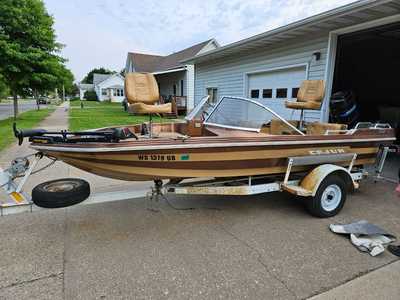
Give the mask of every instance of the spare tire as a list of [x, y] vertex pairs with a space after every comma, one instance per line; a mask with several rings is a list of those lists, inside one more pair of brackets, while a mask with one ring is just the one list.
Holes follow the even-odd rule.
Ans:
[[42, 183], [36, 186], [32, 191], [32, 201], [38, 206], [46, 208], [58, 208], [71, 206], [79, 203], [85, 200], [89, 197], [90, 193], [90, 187], [88, 182], [84, 180], [75, 178], [65, 178], [50, 181]]

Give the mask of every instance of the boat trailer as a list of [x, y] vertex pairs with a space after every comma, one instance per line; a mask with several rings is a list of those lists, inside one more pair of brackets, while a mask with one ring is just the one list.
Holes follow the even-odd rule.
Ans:
[[[353, 167], [357, 157], [356, 153], [338, 153], [334, 154], [311, 155], [288, 158], [286, 173], [274, 176], [251, 176], [238, 178], [216, 179], [188, 179], [180, 181], [171, 180], [165, 184], [159, 179], [147, 194], [145, 190], [119, 193], [112, 192], [91, 195], [87, 200], [75, 205], [81, 205], [124, 200], [147, 197], [149, 201], [151, 210], [158, 210], [153, 206], [160, 198], [164, 198], [168, 195], [253, 195], [272, 192], [280, 192], [284, 191], [297, 196], [310, 198], [308, 202], [310, 213], [318, 217], [329, 217], [338, 213], [343, 205], [346, 195], [346, 189], [358, 189], [360, 181], [369, 174], [363, 169]], [[53, 164], [55, 160], [41, 169], [34, 171], [38, 163], [44, 156], [40, 153], [31, 155], [13, 160], [8, 168], [4, 170], [0, 167], [0, 186], [7, 195], [6, 199], [0, 199], [0, 216], [23, 212], [31, 212], [44, 209], [34, 204], [30, 195], [23, 191], [23, 187], [31, 175], [36, 173]], [[381, 175], [387, 155], [392, 150], [388, 147], [383, 147], [379, 151], [375, 168], [375, 180], [384, 179]], [[298, 173], [292, 172], [292, 168], [298, 166], [317, 166], [309, 173]], [[347, 169], [340, 165], [347, 165]]]

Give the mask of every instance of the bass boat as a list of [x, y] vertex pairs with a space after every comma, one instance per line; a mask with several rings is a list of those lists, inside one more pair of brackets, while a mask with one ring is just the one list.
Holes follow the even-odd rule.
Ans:
[[[106, 177], [131, 181], [140, 181], [170, 179], [175, 180], [204, 177], [211, 178], [224, 178], [276, 174], [282, 174], [287, 171], [288, 157], [332, 155], [346, 153], [357, 154], [353, 165], [358, 166], [375, 163], [378, 150], [382, 145], [391, 144], [395, 139], [394, 130], [385, 124], [359, 123], [354, 129], [347, 129], [345, 125], [315, 122], [288, 121], [262, 103], [250, 99], [234, 97], [222, 97], [216, 104], [211, 104], [206, 96], [184, 120], [166, 123], [147, 122], [142, 124], [121, 126], [78, 132], [51, 132], [39, 129], [26, 131], [14, 129], [21, 143], [25, 137], [29, 137], [30, 147], [48, 157], [62, 161], [85, 171]], [[313, 165], [293, 166], [292, 172], [302, 172], [313, 169]], [[343, 167], [351, 162], [340, 162]]]

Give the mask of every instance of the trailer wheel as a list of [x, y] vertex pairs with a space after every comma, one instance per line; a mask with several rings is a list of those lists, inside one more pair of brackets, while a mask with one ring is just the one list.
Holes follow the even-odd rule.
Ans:
[[77, 204], [85, 200], [89, 197], [90, 193], [90, 187], [88, 182], [84, 180], [80, 179], [72, 178], [67, 178], [63, 179], [59, 179], [46, 182], [40, 184], [35, 187], [32, 191], [32, 201], [38, 206], [46, 208], [57, 208], [66, 207]]
[[305, 199], [306, 203], [306, 207], [309, 212], [314, 216], [321, 218], [327, 218], [332, 217], [339, 213], [343, 207], [347, 196], [347, 187], [345, 181], [339, 176], [334, 174], [328, 176], [323, 180], [318, 189], [314, 197], [310, 197], [309, 199]]

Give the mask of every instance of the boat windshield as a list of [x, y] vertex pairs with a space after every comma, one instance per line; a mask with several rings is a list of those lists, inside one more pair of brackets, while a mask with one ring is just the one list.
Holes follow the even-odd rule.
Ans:
[[279, 115], [269, 108], [256, 101], [244, 98], [232, 97], [222, 97], [220, 101], [216, 105], [205, 120], [204, 124], [234, 129], [259, 132], [264, 124], [268, 124], [273, 119], [279, 119], [300, 134], [304, 134]]
[[199, 103], [194, 108], [185, 118], [186, 120], [190, 121], [194, 119], [200, 119], [207, 115], [209, 111], [211, 111], [213, 107], [212, 103], [210, 103], [210, 96], [208, 95], [204, 97], [203, 97]]

